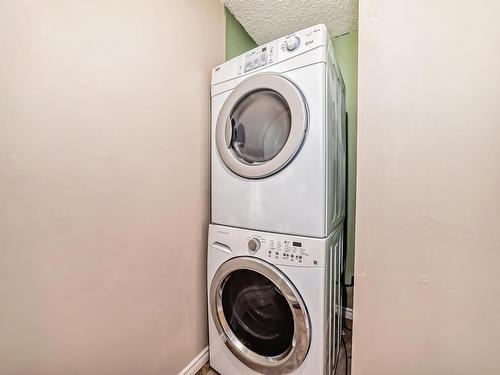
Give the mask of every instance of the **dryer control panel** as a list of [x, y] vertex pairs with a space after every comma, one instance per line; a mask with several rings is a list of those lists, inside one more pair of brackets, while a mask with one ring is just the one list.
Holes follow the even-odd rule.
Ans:
[[248, 73], [284, 60], [313, 48], [325, 45], [323, 38], [326, 28], [322, 25], [318, 25], [302, 30], [266, 44], [250, 51], [242, 57], [238, 63], [238, 75]]
[[212, 74], [212, 84], [216, 84], [227, 80], [258, 71], [289, 59], [306, 52], [322, 46], [326, 47], [327, 43], [328, 33], [325, 25], [319, 24], [275, 40], [260, 46], [228, 61], [214, 68]]
[[240, 75], [242, 70], [244, 74], [245, 73], [258, 69], [267, 65], [275, 62], [277, 58], [277, 49], [275, 45], [267, 45], [260, 48], [249, 53], [245, 57], [244, 64], [242, 67], [240, 64]]

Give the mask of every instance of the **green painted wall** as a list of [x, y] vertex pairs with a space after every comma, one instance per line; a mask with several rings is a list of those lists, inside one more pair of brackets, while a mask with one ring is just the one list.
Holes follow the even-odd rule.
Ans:
[[249, 36], [245, 30], [241, 25], [229, 11], [226, 7], [225, 9], [226, 21], [225, 46], [225, 51], [226, 59], [228, 60], [245, 52], [257, 46], [254, 40]]
[[[348, 115], [348, 132], [347, 136], [348, 152], [347, 158], [348, 163], [347, 217], [347, 259], [346, 282], [350, 282], [351, 277], [354, 273], [354, 246], [355, 224], [355, 207], [356, 185], [356, 156], [357, 134], [357, 77], [358, 45], [358, 32], [356, 31], [334, 38], [333, 41], [335, 52], [342, 74], [346, 87], [346, 108]], [[352, 308], [352, 288], [348, 288], [348, 293], [347, 306]]]
[[[358, 47], [358, 32], [356, 31], [334, 38], [333, 41], [336, 56], [339, 63], [346, 87], [346, 107], [349, 119], [348, 130], [348, 191], [347, 214], [347, 226], [348, 230], [347, 239], [347, 262], [346, 281], [349, 282], [353, 274], [354, 262], [355, 207], [356, 181], [356, 151], [357, 129], [357, 69]], [[230, 12], [226, 8], [226, 60], [234, 57], [257, 46], [257, 45]], [[352, 308], [352, 287], [348, 291], [348, 298], [347, 305]]]

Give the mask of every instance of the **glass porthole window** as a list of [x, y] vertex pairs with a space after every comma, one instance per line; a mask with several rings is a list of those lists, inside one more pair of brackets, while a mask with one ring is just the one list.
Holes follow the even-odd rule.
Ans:
[[252, 179], [264, 178], [278, 172], [289, 164], [299, 151], [306, 134], [308, 121], [307, 105], [302, 94], [295, 84], [283, 76], [269, 73], [255, 75], [239, 83], [231, 92], [220, 109], [217, 120], [215, 132], [216, 147], [221, 160], [231, 172], [242, 177]]
[[236, 270], [228, 276], [222, 288], [222, 305], [225, 317], [232, 331], [246, 347], [263, 356], [276, 356], [288, 352], [291, 348], [294, 331], [293, 315], [287, 302], [281, 291], [268, 279], [255, 271], [247, 270]]
[[230, 116], [231, 126], [231, 142], [230, 146], [239, 159], [248, 164], [261, 163], [266, 162], [274, 158], [283, 148], [289, 136], [291, 127], [291, 114], [288, 105], [282, 96], [277, 92], [270, 90], [259, 90], [250, 94], [241, 100], [236, 106]]

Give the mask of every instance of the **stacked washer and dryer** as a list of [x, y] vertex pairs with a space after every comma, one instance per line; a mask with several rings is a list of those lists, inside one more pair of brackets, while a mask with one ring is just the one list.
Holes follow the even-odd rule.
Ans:
[[333, 374], [340, 348], [342, 309], [340, 277], [343, 263], [346, 174], [346, 133], [345, 88], [326, 27], [317, 25], [276, 40], [235, 58], [215, 68], [212, 75], [211, 164], [211, 221], [208, 242], [208, 278], [209, 344], [211, 366], [222, 375], [290, 374], [295, 375]]

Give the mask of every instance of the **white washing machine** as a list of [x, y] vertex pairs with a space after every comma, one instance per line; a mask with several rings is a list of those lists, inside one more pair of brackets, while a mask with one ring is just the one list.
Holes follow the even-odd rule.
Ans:
[[344, 95], [345, 88], [326, 27], [317, 25], [264, 45], [222, 64], [213, 70], [211, 92], [212, 99], [211, 138], [211, 220], [214, 224], [324, 238], [342, 221], [345, 212], [346, 146], [345, 142], [346, 118]]
[[327, 238], [319, 239], [269, 233], [216, 225], [209, 225], [208, 260], [209, 349], [211, 366], [222, 375], [290, 374], [295, 375], [307, 375], [332, 374], [339, 348], [342, 317], [338, 315], [336, 306], [342, 306], [339, 278], [342, 265], [343, 227], [340, 223]]

